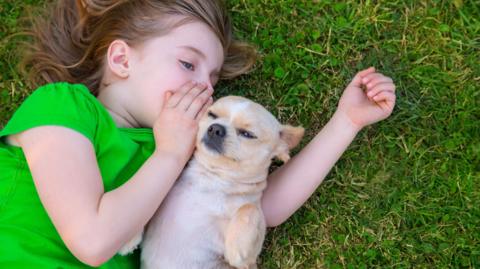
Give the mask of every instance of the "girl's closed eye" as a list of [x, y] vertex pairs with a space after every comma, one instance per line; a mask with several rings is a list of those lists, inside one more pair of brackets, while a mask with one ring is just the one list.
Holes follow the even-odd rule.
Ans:
[[185, 61], [179, 60], [180, 62], [183, 66], [185, 68], [191, 71], [194, 71], [195, 69], [194, 65], [191, 63]]

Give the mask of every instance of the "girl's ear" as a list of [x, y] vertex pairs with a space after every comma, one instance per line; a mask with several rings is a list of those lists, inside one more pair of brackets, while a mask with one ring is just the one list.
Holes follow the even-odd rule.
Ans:
[[130, 70], [130, 66], [129, 62], [131, 55], [131, 49], [129, 45], [125, 41], [121, 40], [114, 40], [110, 45], [108, 49], [107, 56], [108, 69], [117, 76], [121, 78], [128, 78]]
[[275, 156], [281, 161], [286, 162], [290, 159], [290, 150], [295, 147], [296, 147], [303, 137], [304, 133], [304, 127], [296, 127], [288, 125], [282, 125], [282, 128], [280, 132], [280, 142], [277, 148]]

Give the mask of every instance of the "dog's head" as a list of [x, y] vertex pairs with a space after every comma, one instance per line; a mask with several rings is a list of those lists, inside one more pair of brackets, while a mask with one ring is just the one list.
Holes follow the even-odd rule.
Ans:
[[211, 170], [228, 173], [228, 176], [246, 178], [266, 173], [273, 158], [277, 158], [285, 162], [290, 158], [289, 151], [298, 144], [305, 133], [303, 128], [280, 124], [275, 117], [260, 105], [246, 98], [235, 96], [227, 96], [218, 100], [209, 108], [207, 113], [200, 121], [196, 147], [195, 158]]

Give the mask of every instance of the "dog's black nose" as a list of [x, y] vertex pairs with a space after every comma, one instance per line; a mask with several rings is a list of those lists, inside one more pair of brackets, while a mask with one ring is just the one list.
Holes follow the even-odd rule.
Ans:
[[226, 130], [225, 127], [219, 124], [215, 123], [210, 126], [207, 131], [208, 135], [208, 136], [213, 138], [216, 137], [220, 138], [224, 138], [226, 134]]

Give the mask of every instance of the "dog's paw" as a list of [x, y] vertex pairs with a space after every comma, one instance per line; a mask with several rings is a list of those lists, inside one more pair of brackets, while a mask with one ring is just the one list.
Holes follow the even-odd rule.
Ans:
[[247, 204], [238, 209], [234, 217], [231, 221], [227, 229], [225, 241], [225, 250], [224, 255], [227, 262], [231, 265], [237, 268], [249, 268], [249, 266], [256, 263], [256, 260], [261, 250], [265, 234], [265, 224], [263, 215], [259, 209], [253, 204]]
[[229, 251], [226, 251], [225, 254], [225, 258], [231, 266], [235, 267], [236, 268], [248, 268], [248, 264], [247, 259], [246, 261], [247, 255], [244, 253], [239, 253], [241, 252], [237, 250], [239, 249], [229, 249]]
[[[229, 266], [225, 268], [228, 268], [233, 269], [231, 268], [240, 269], [256, 269], [258, 268], [255, 260], [252, 260], [248, 261], [248, 258], [244, 257], [240, 254], [241, 255], [236, 255], [240, 253], [228, 253], [230, 254], [225, 253], [225, 259], [228, 259], [229, 259], [227, 263], [228, 263]], [[227, 258], [227, 254], [228, 255], [230, 256]]]

